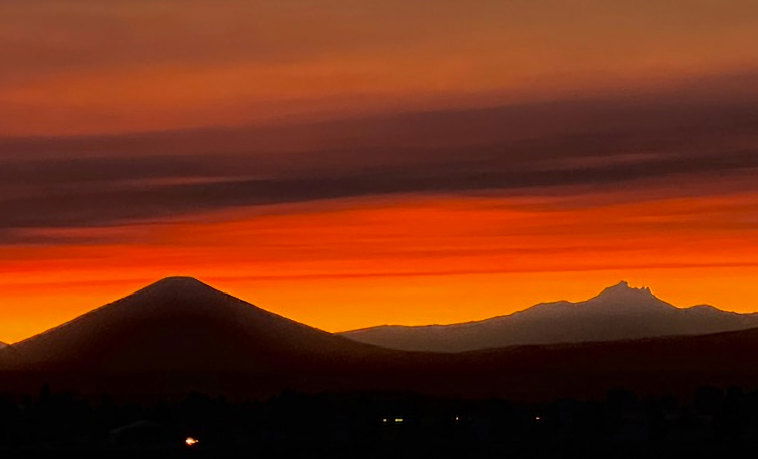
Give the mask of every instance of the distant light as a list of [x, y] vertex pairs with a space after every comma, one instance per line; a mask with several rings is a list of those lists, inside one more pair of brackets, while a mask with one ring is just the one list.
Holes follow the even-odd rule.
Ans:
[[541, 421], [542, 418], [539, 416], [535, 416], [535, 421]]
[[190, 447], [194, 446], [199, 443], [199, 440], [195, 438], [191, 437], [187, 437], [185, 440], [185, 444]]
[[457, 422], [461, 420], [460, 419], [459, 416], [455, 416], [454, 420]]
[[385, 423], [389, 422], [388, 421], [388, 419], [386, 418], [382, 418], [382, 422]]
[[404, 422], [404, 418], [394, 418], [394, 422], [397, 423], [402, 423]]

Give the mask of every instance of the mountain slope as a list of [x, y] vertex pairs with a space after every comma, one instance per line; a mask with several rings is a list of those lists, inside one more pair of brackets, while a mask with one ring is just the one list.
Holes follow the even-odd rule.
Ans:
[[519, 399], [552, 400], [564, 397], [601, 397], [611, 388], [626, 388], [642, 394], [672, 394], [688, 397], [699, 387], [711, 385], [724, 388], [733, 386], [751, 390], [758, 388], [758, 328], [744, 330], [693, 336], [675, 336], [606, 342], [590, 342], [549, 345], [532, 345], [450, 354], [434, 354], [448, 356], [450, 368], [457, 368], [458, 372], [450, 371], [443, 380], [451, 392], [457, 387], [460, 391], [474, 394], [495, 395]]
[[161, 280], [125, 298], [90, 312], [62, 325], [8, 347], [2, 354], [12, 354], [19, 367], [36, 370], [119, 371], [265, 371], [284, 370], [294, 365], [336, 364], [341, 360], [355, 359], [379, 351], [371, 346], [361, 344], [315, 329], [263, 310], [226, 294], [192, 278], [173, 277]]
[[[546, 400], [570, 396], [602, 396], [609, 388], [622, 387], [645, 392], [687, 394], [698, 385], [711, 384], [758, 388], [758, 329], [697, 336], [676, 336], [608, 342], [518, 346], [449, 354], [394, 351], [358, 343], [292, 321], [260, 309], [189, 278], [168, 278], [44, 333], [0, 350], [0, 393], [30, 393], [49, 383], [53, 390], [100, 396], [106, 394], [139, 400], [183, 396], [191, 391], [245, 398], [267, 397], [289, 389], [304, 391], [404, 391], [453, 396]], [[621, 285], [605, 291], [601, 297], [582, 304], [581, 308], [612, 318], [649, 317], [650, 311], [660, 314], [677, 314], [676, 309], [652, 297], [648, 291]], [[531, 314], [553, 318], [559, 310], [569, 317], [579, 305], [559, 304], [538, 306]], [[709, 308], [697, 308], [683, 313], [706, 317], [714, 312]], [[630, 305], [629, 298], [641, 299]]]
[[677, 308], [656, 298], [648, 288], [632, 288], [625, 281], [605, 289], [595, 298], [579, 303], [561, 302], [541, 304], [513, 314], [470, 323], [410, 327], [402, 326], [383, 326], [345, 332], [340, 334], [356, 341], [394, 349], [419, 351], [456, 352], [525, 344], [567, 343], [589, 341], [609, 341], [671, 335], [695, 335], [758, 327], [758, 314], [740, 314], [722, 311], [710, 306], [697, 306], [685, 309]]

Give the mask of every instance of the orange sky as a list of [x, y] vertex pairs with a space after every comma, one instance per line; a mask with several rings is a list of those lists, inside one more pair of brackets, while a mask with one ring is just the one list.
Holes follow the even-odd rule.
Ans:
[[246, 1], [242, 0], [112, 0], [96, 4], [75, 0], [7, 0], [0, 4], [0, 100], [0, 124], [6, 134], [61, 134], [149, 130], [194, 126], [241, 124], [292, 115], [309, 117], [402, 108], [446, 106], [493, 92], [505, 100], [521, 100], [567, 92], [621, 87], [753, 67], [758, 59], [758, 7], [754, 1], [685, 0], [643, 3], [635, 0], [525, 1], [478, 0], [475, 5], [448, 0], [429, 3], [398, 0], [328, 0], [316, 3], [291, 0]]
[[[157, 278], [174, 274], [191, 274], [272, 311], [334, 332], [388, 321], [415, 324], [464, 321], [508, 313], [542, 301], [587, 299], [604, 287], [624, 278], [636, 285], [650, 285], [660, 297], [682, 306], [711, 303], [736, 312], [756, 310], [755, 278], [758, 273], [758, 231], [741, 220], [747, 206], [758, 212], [757, 194], [737, 194], [713, 198], [683, 198], [565, 210], [561, 199], [457, 198], [398, 198], [390, 200], [357, 200], [260, 216], [240, 212], [222, 213], [197, 224], [180, 222], [96, 230], [99, 236], [112, 237], [114, 241], [93, 246], [72, 244], [66, 246], [12, 247], [3, 251], [0, 275], [4, 303], [3, 338], [13, 341], [126, 294]], [[86, 233], [93, 230], [64, 230], [59, 232]]]
[[758, 103], [758, 5], [751, 1], [638, 1], [434, 2], [328, 0], [323, 2], [215, 0], [113, 0], [106, 2], [7, 0], [0, 5], [0, 340], [14, 342], [169, 275], [193, 275], [274, 312], [332, 331], [389, 323], [449, 323], [506, 314], [541, 301], [586, 299], [618, 280], [650, 286], [659, 297], [680, 306], [707, 303], [734, 311], [758, 311], [758, 125], [755, 109]]

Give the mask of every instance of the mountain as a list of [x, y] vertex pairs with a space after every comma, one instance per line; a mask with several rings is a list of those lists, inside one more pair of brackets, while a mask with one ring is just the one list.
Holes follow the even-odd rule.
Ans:
[[580, 303], [562, 302], [540, 304], [516, 313], [480, 321], [448, 325], [412, 326], [382, 326], [344, 332], [340, 334], [356, 341], [399, 350], [446, 352], [456, 352], [528, 344], [568, 343], [596, 341], [610, 341], [672, 335], [697, 335], [758, 327], [758, 314], [738, 314], [703, 305], [689, 308], [677, 308], [655, 297], [649, 288], [634, 288], [624, 281], [605, 289], [596, 297]]
[[[436, 375], [440, 391], [444, 388], [450, 393], [462, 393], [467, 395], [500, 396], [514, 399], [553, 400], [565, 397], [603, 397], [609, 389], [620, 388], [632, 390], [640, 394], [667, 394], [690, 398], [696, 389], [704, 386], [727, 387], [740, 387], [746, 390], [758, 390], [758, 368], [755, 357], [758, 353], [758, 328], [744, 330], [692, 336], [687, 335], [604, 342], [592, 342], [521, 346], [450, 354], [427, 354], [448, 356], [447, 371]], [[432, 361], [429, 366], [440, 365]]]
[[[286, 390], [313, 392], [398, 391], [457, 397], [503, 397], [521, 400], [553, 400], [559, 397], [596, 397], [617, 386], [648, 393], [689, 395], [695, 387], [708, 384], [758, 388], [758, 328], [699, 336], [675, 336], [615, 341], [516, 346], [456, 353], [412, 352], [379, 348], [315, 329], [261, 309], [219, 291], [195, 279], [174, 277], [161, 280], [123, 299], [90, 312], [42, 334], [0, 349], [0, 393], [28, 394], [47, 384], [55, 391], [67, 391], [99, 397], [104, 394], [129, 400], [165, 400], [194, 391], [243, 399], [268, 397]], [[564, 317], [571, 318], [574, 310], [588, 310], [587, 314], [600, 314], [607, 319], [649, 318], [651, 314], [679, 314], [678, 310], [654, 298], [648, 290], [619, 285], [605, 290], [598, 298], [575, 305], [561, 303], [537, 307], [533, 313], [555, 318], [554, 308], [564, 312]], [[718, 310], [695, 308], [682, 313], [706, 318]]]
[[198, 280], [188, 277], [169, 277], [150, 285], [120, 300], [89, 312], [53, 329], [12, 345], [13, 352], [22, 357], [26, 365], [36, 368], [74, 367], [91, 370], [141, 371], [154, 369], [179, 370], [257, 369], [281, 365], [282, 359], [313, 361], [327, 356], [330, 360], [378, 351], [374, 348], [296, 322], [259, 308], [224, 293]]
[[258, 385], [267, 380], [276, 379], [274, 385], [323, 372], [339, 373], [346, 366], [354, 367], [369, 356], [377, 356], [389, 352], [306, 326], [266, 311], [217, 290], [193, 278], [171, 277], [157, 282], [125, 298], [87, 313], [69, 322], [3, 349], [0, 356], [7, 371], [56, 375], [53, 379], [71, 379], [78, 375], [155, 374], [161, 384], [180, 386], [187, 381], [175, 376], [180, 374], [207, 375], [225, 373], [241, 373], [261, 376]]

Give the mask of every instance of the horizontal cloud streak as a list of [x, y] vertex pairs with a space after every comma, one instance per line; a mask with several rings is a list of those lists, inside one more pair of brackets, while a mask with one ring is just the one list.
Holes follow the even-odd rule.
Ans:
[[0, 241], [13, 242], [11, 229], [96, 226], [149, 221], [228, 208], [403, 193], [458, 193], [485, 192], [538, 194], [573, 186], [597, 191], [635, 187], [637, 183], [663, 188], [687, 184], [694, 189], [731, 176], [742, 190], [758, 169], [758, 96], [729, 88], [721, 92], [694, 88], [680, 93], [533, 104], [476, 110], [438, 111], [280, 127], [185, 131], [124, 136], [80, 138], [0, 139], [0, 229]]

